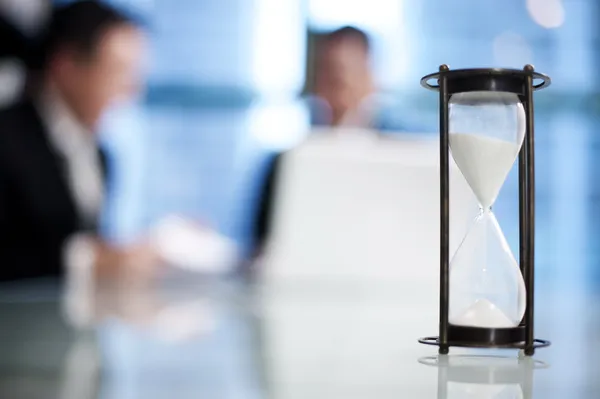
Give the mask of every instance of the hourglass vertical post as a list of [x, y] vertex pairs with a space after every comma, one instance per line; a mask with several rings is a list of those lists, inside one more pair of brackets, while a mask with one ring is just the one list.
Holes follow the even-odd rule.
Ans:
[[[524, 351], [526, 355], [530, 356], [534, 354], [534, 269], [535, 235], [535, 169], [534, 146], [534, 129], [533, 84], [533, 76], [529, 73], [525, 78], [525, 92], [526, 102], [525, 106], [526, 114], [526, 132], [525, 141], [527, 173], [527, 209], [526, 213], [527, 219], [527, 259], [524, 277], [526, 288], [526, 312], [525, 317], [526, 321], [525, 332], [526, 338]], [[532, 73], [535, 69], [530, 65], [525, 65], [524, 71]]]
[[[527, 183], [527, 157], [526, 144], [525, 142], [520, 151], [518, 160], [519, 164], [518, 168], [519, 176], [519, 263], [521, 272], [524, 277], [526, 275], [528, 258], [527, 250], [528, 246], [527, 204], [528, 200]], [[524, 326], [526, 322], [526, 317], [524, 317], [521, 324]], [[523, 96], [522, 101], [526, 102]]]
[[[440, 91], [440, 113], [439, 117], [440, 129], [440, 252], [440, 292], [439, 337], [440, 341], [439, 350], [440, 355], [449, 353], [448, 338], [449, 308], [449, 110], [448, 101], [449, 97], [446, 77], [441, 75], [439, 81]], [[440, 72], [447, 72], [450, 68], [446, 65], [442, 65], [438, 68]]]

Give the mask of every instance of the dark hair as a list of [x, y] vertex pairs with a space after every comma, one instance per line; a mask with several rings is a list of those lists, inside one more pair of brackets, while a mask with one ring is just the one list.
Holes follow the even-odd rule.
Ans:
[[32, 54], [30, 67], [35, 70], [41, 70], [45, 69], [52, 56], [63, 47], [68, 46], [83, 57], [88, 57], [94, 54], [101, 39], [107, 29], [120, 25], [139, 25], [135, 19], [100, 1], [88, 0], [83, 0], [54, 6], [46, 28], [42, 32], [37, 41], [37, 45], [34, 54]]
[[355, 40], [361, 44], [364, 47], [365, 51], [369, 52], [371, 48], [371, 41], [368, 34], [364, 31], [358, 28], [351, 26], [345, 26], [343, 27], [328, 33], [323, 36], [322, 39], [325, 43], [333, 43], [348, 39]]

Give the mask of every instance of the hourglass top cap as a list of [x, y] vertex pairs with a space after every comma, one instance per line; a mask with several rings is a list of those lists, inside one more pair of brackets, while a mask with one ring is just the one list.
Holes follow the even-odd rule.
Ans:
[[425, 76], [421, 80], [421, 84], [424, 88], [437, 91], [440, 89], [439, 82], [442, 77], [446, 78], [448, 93], [450, 94], [474, 91], [500, 91], [514, 93], [518, 95], [525, 95], [528, 78], [531, 77], [533, 90], [537, 90], [548, 87], [551, 83], [550, 77], [541, 73], [535, 71], [533, 65], [527, 65], [522, 69], [486, 68], [460, 69], [452, 70], [445, 64], [439, 67], [439, 71]]

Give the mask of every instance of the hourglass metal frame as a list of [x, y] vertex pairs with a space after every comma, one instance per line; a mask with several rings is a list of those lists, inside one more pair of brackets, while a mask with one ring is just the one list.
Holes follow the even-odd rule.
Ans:
[[[534, 113], [533, 92], [548, 87], [551, 82], [550, 77], [535, 71], [533, 65], [527, 65], [522, 69], [462, 69], [452, 70], [446, 65], [441, 65], [438, 72], [424, 76], [421, 80], [421, 85], [426, 89], [439, 91], [440, 155], [440, 291], [439, 336], [421, 338], [419, 343], [439, 346], [439, 354], [448, 354], [450, 347], [506, 348], [522, 349], [527, 356], [532, 356], [537, 348], [548, 347], [551, 342], [534, 338], [534, 257], [535, 235], [535, 180], [534, 149]], [[526, 310], [521, 322], [517, 327], [503, 328], [489, 328], [453, 325], [449, 323], [450, 270], [449, 237], [449, 163], [449, 107], [450, 97], [454, 94], [475, 91], [492, 91], [513, 93], [518, 96], [525, 109], [526, 121], [525, 137], [518, 156], [519, 172], [519, 267], [525, 283], [526, 291]], [[435, 80], [437, 84], [429, 83]]]

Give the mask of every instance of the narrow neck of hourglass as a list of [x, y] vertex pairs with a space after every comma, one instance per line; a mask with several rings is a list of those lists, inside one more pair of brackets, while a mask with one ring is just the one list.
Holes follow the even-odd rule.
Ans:
[[486, 207], [481, 206], [481, 203], [479, 206], [479, 214], [482, 215], [488, 213], [492, 213], [492, 207], [491, 205]]

